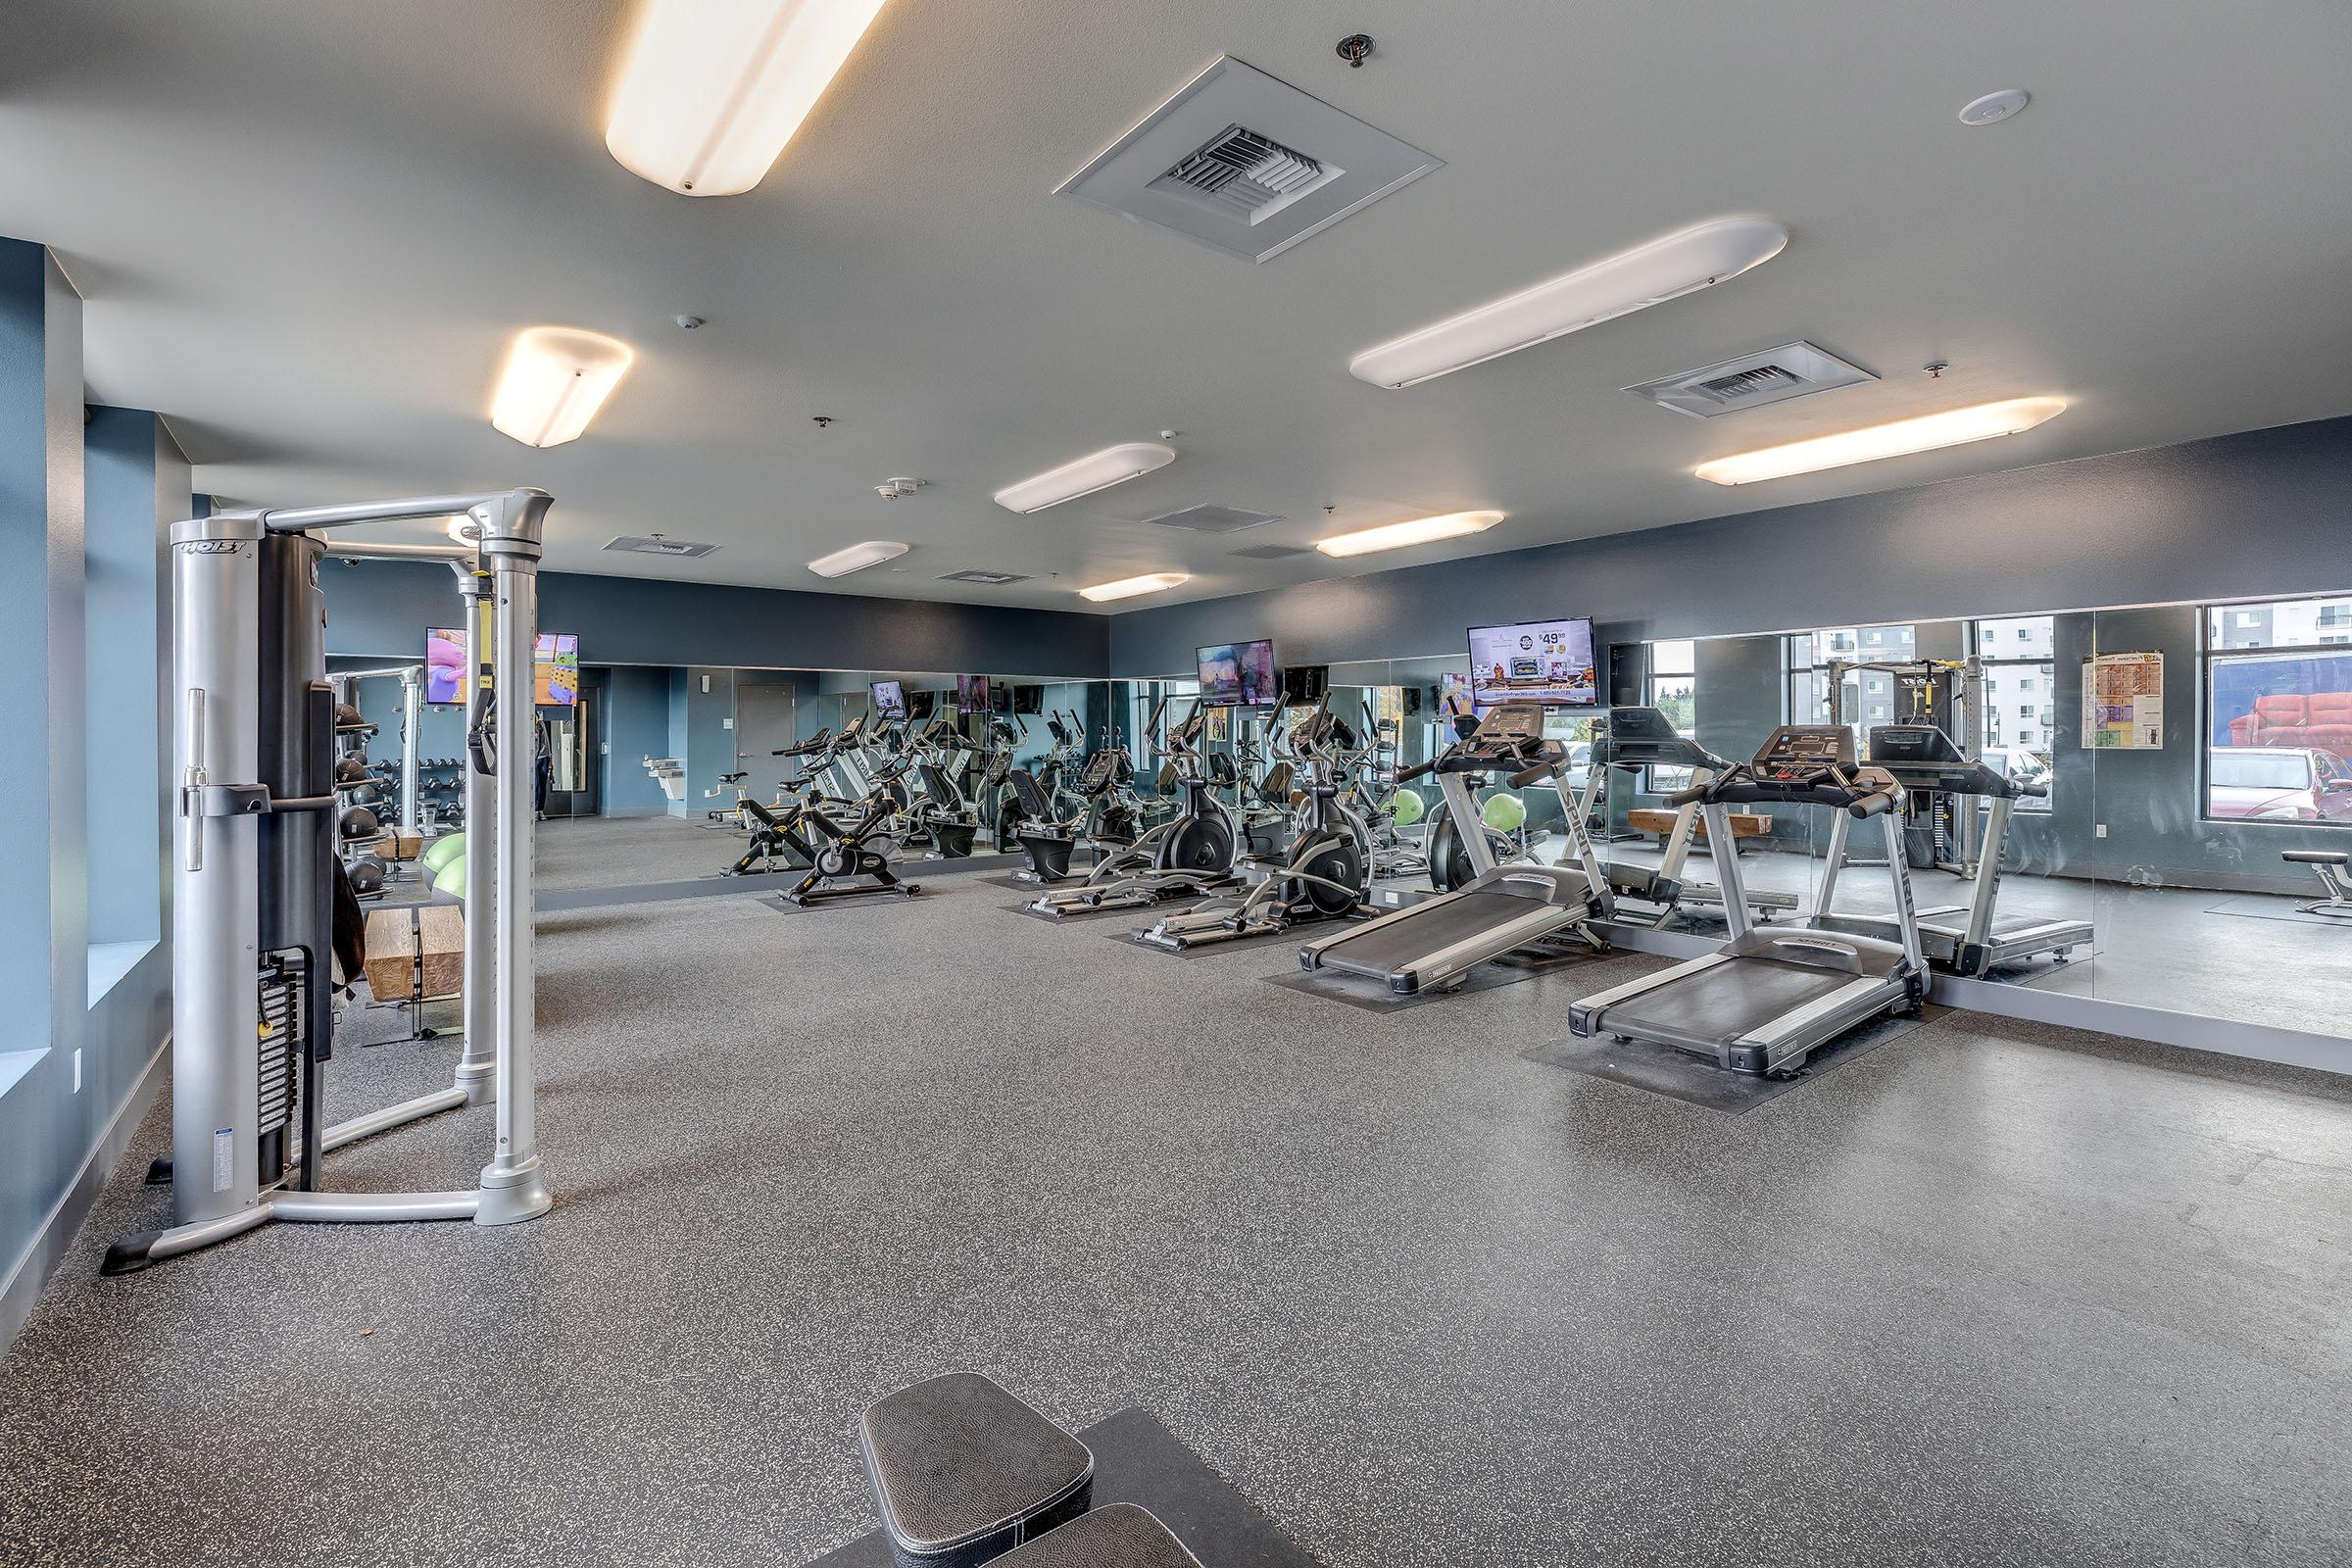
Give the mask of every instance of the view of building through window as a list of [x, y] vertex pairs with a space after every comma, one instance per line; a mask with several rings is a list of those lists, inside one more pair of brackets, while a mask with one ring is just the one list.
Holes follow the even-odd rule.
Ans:
[[[1979, 743], [1984, 760], [2013, 778], [2048, 783], [2054, 778], [2055, 698], [2055, 616], [2046, 615], [1978, 620], [1973, 627], [1974, 647], [1984, 668], [1984, 699]], [[2020, 798], [2017, 809], [2047, 811], [2051, 803], [2047, 797]]]
[[2207, 723], [2205, 815], [2210, 818], [2285, 822], [2352, 822], [2352, 596], [2341, 596], [2208, 607], [2206, 613], [2205, 688]]

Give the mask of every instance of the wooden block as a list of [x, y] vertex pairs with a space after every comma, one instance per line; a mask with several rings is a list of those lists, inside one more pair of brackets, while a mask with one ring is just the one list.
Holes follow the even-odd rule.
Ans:
[[378, 1002], [407, 999], [413, 995], [417, 935], [409, 909], [380, 909], [369, 910], [366, 923], [364, 967], [370, 993]]
[[[1678, 814], [1673, 810], [1658, 808], [1638, 808], [1628, 812], [1628, 824], [1636, 831], [1655, 834], [1662, 837], [1672, 833]], [[1770, 818], [1760, 813], [1733, 812], [1728, 817], [1735, 839], [1764, 835], [1770, 828]], [[1693, 823], [1693, 836], [1701, 840], [1706, 836], [1705, 819], [1702, 814]]]
[[403, 860], [413, 860], [420, 854], [423, 841], [421, 835], [401, 833], [395, 830], [387, 835], [390, 841], [390, 853], [393, 858]]
[[465, 909], [455, 905], [427, 905], [417, 910], [422, 965], [422, 996], [430, 998], [457, 996], [464, 991]]

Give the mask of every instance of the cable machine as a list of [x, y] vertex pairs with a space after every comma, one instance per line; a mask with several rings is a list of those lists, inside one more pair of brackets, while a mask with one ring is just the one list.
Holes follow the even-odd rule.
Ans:
[[[531, 1220], [553, 1203], [536, 1144], [533, 1090], [532, 705], [528, 699], [537, 631], [536, 579], [549, 495], [527, 487], [501, 493], [221, 514], [172, 527], [177, 852], [173, 867], [172, 1227], [116, 1243], [102, 1270], [124, 1274], [277, 1220], [347, 1223], [468, 1219], [485, 1226]], [[331, 1053], [336, 794], [333, 790], [335, 694], [326, 674], [319, 563], [326, 557], [437, 560], [452, 564], [467, 602], [468, 814], [465, 1049], [452, 1088], [329, 1128], [320, 1125], [322, 1066]], [[474, 1190], [434, 1193], [329, 1193], [320, 1187], [319, 1158], [334, 1148], [443, 1110], [494, 1102], [497, 1149]], [[328, 527], [467, 515], [470, 546], [369, 544], [326, 537]], [[504, 670], [511, 700], [497, 704], [483, 676]]]
[[[1830, 722], [1844, 725], [1855, 722], [1845, 710], [1844, 678], [1850, 673], [1884, 673], [1892, 676], [1892, 725], [1934, 725], [1954, 741], [1964, 760], [1976, 761], [1981, 750], [1984, 673], [1982, 661], [1973, 656], [1955, 661], [1926, 659], [1888, 662], [1832, 662], [1826, 666]], [[1981, 829], [1973, 798], [1940, 792], [1932, 796], [1908, 795], [1904, 809], [1912, 818], [1924, 818], [1930, 835], [1932, 867], [1969, 879], [1977, 874]]]

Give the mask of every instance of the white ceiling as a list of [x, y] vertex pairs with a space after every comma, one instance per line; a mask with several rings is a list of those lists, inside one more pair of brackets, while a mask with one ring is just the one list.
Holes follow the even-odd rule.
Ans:
[[[912, 542], [903, 562], [829, 585], [850, 592], [1079, 608], [1077, 585], [1162, 568], [1195, 575], [1166, 603], [2352, 412], [2351, 11], [2328, 0], [1978, 0], [1962, 7], [1865, 0], [1488, 0], [1475, 7], [1298, 0], [892, 0], [775, 171], [753, 194], [698, 201], [633, 177], [604, 152], [601, 123], [635, 0], [11, 0], [0, 23], [0, 231], [55, 245], [85, 293], [92, 398], [165, 412], [197, 464], [200, 488], [280, 505], [534, 482], [555, 492], [552, 566], [819, 589], [802, 562], [864, 537]], [[1259, 267], [1049, 192], [1220, 53], [1230, 53], [1446, 160], [1446, 167]], [[1773, 216], [1794, 236], [1782, 257], [1724, 286], [1406, 392], [1376, 390], [1345, 371], [1359, 349], [1664, 232], [1739, 212]], [[2076, 405], [2038, 432], [1976, 447], [1728, 491], [1690, 476], [1707, 457], [1945, 407], [2048, 391]], [[487, 397], [510, 334], [545, 321], [596, 328], [636, 344], [641, 361], [584, 440], [539, 453], [489, 429]], [[1878, 371], [1885, 380], [1704, 423], [1643, 405], [1621, 386], [1802, 337]], [[1129, 485], [1026, 518], [995, 508], [991, 491], [1089, 451], [1176, 429], [1177, 464]], [[1229, 550], [1470, 507], [1511, 514], [1481, 538], [1353, 561], [1238, 562]], [[1204, 500], [1286, 514], [1283, 524], [1218, 539], [1130, 521]], [[689, 564], [597, 554], [612, 535], [657, 531], [725, 547]], [[2026, 115], [1976, 130], [1953, 118], [1968, 98], [2015, 84], [2035, 94]], [[935, 580], [966, 566], [1039, 574], [997, 591]], [[1332, 46], [1359, 28], [1380, 40], [1371, 64], [1351, 72]], [[872, 486], [895, 474], [928, 479], [918, 496], [886, 504]]]

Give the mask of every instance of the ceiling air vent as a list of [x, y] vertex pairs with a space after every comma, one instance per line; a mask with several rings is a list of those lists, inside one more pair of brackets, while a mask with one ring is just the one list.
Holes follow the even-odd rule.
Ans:
[[1229, 56], [1223, 56], [1060, 186], [1055, 194], [1067, 194], [1253, 262], [1263, 262], [1417, 177], [1444, 162]]
[[706, 557], [718, 549], [717, 545], [653, 537], [623, 536], [612, 540], [602, 549], [607, 551], [687, 559]]
[[939, 580], [990, 586], [1004, 586], [1030, 579], [1030, 574], [1024, 574], [977, 569], [966, 569], [943, 575]]
[[1180, 528], [1203, 533], [1226, 534], [1258, 527], [1283, 520], [1280, 515], [1263, 514], [1213, 504], [1201, 504], [1139, 520], [1148, 524]]
[[1710, 418], [1823, 391], [1877, 379], [1875, 375], [1811, 344], [1800, 342], [1723, 362], [1678, 375], [1623, 389], [1668, 409], [1693, 417]]
[[1232, 557], [1258, 561], [1276, 561], [1313, 554], [1311, 547], [1280, 545], [1260, 545], [1230, 552]]

